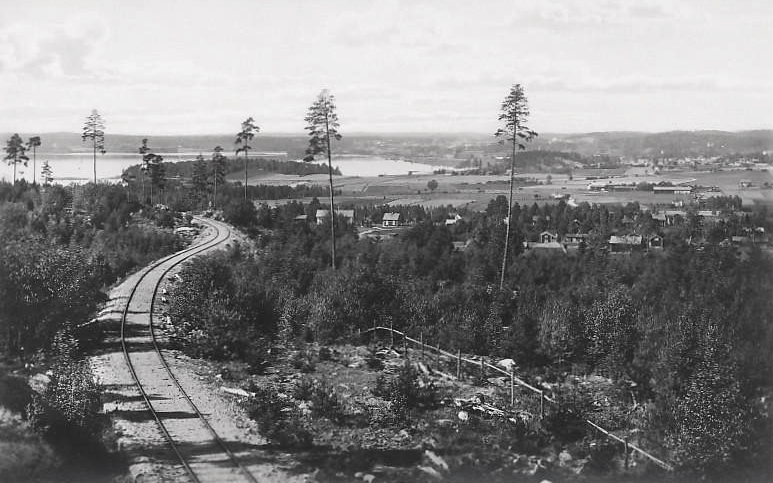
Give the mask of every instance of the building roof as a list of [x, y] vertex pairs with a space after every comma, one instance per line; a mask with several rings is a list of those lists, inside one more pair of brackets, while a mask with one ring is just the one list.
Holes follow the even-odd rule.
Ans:
[[399, 221], [400, 217], [400, 213], [393, 213], [389, 212], [391, 213], [384, 213], [382, 219], [384, 221]]
[[564, 239], [567, 240], [573, 239], [578, 240], [584, 240], [589, 235], [582, 233], [578, 233], [574, 234], [568, 234], [564, 235]]
[[535, 243], [529, 242], [526, 247], [531, 250], [548, 250], [553, 251], [551, 250], [561, 251], [566, 254], [566, 249], [561, 243], [557, 242]]
[[634, 245], [638, 245], [642, 243], [642, 235], [626, 235], [618, 236], [612, 235], [614, 236], [610, 236], [609, 243], [611, 244]]
[[315, 217], [318, 219], [328, 217], [330, 212], [328, 211], [330, 210], [321, 209], [317, 209], [316, 212]]
[[340, 216], [344, 216], [346, 218], [353, 219], [355, 210], [351, 209], [347, 209], [349, 210], [336, 210], [336, 214]]

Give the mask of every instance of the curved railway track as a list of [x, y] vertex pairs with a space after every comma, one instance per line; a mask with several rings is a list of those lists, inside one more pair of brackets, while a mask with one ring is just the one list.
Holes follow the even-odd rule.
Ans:
[[121, 317], [120, 339], [124, 357], [132, 377], [148, 410], [157, 424], [174, 454], [193, 483], [222, 482], [240, 482], [257, 483], [256, 479], [240, 462], [216, 432], [176, 378], [160, 350], [153, 326], [153, 315], [156, 297], [161, 283], [169, 272], [180, 264], [194, 256], [223, 244], [231, 236], [228, 227], [205, 220], [197, 219], [215, 232], [214, 237], [210, 239], [157, 261], [145, 270], [132, 288]]

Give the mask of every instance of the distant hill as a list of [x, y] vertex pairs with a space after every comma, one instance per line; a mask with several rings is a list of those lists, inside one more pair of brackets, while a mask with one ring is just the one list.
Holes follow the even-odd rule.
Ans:
[[604, 132], [577, 134], [542, 134], [531, 144], [530, 149], [548, 149], [558, 151], [573, 151], [584, 155], [607, 154], [611, 156], [625, 156], [629, 157], [646, 156], [652, 157], [715, 156], [735, 154], [757, 153], [763, 151], [773, 151], [773, 130], [757, 130], [736, 132], [718, 131], [674, 131], [659, 133], [629, 132]]
[[[735, 131], [674, 131], [658, 133], [632, 132], [599, 132], [566, 134], [542, 133], [529, 146], [529, 150], [541, 150], [575, 152], [585, 156], [601, 155], [636, 157], [643, 156], [652, 157], [715, 156], [773, 151], [773, 130]], [[506, 147], [498, 145], [492, 136], [480, 134], [440, 133], [392, 133], [378, 134], [359, 133], [346, 135], [335, 147], [338, 154], [367, 154], [402, 157], [443, 157], [459, 146], [476, 147], [486, 152], [507, 152]], [[149, 144], [157, 153], [182, 152], [201, 153], [208, 157], [215, 146], [221, 145], [229, 156], [233, 155], [235, 135], [152, 136], [113, 134], [108, 132], [105, 139], [107, 151], [111, 153], [136, 153], [144, 137], [149, 138]], [[251, 144], [256, 152], [286, 152], [288, 159], [302, 159], [309, 138], [303, 134], [265, 134], [259, 133]], [[35, 134], [21, 133], [23, 138], [39, 134], [42, 139], [41, 152], [52, 153], [85, 152], [88, 148], [78, 133], [55, 133]], [[9, 139], [12, 133], [3, 133], [2, 139]]]

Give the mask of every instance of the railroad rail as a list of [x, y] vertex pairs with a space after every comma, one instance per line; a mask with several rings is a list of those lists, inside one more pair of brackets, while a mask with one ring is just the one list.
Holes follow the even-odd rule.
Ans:
[[153, 324], [153, 318], [156, 296], [162, 282], [171, 270], [192, 257], [224, 243], [230, 236], [230, 228], [198, 217], [199, 222], [214, 230], [214, 237], [159, 260], [146, 268], [132, 288], [121, 317], [120, 337], [122, 349], [127, 366], [145, 404], [171, 449], [193, 483], [222, 482], [242, 482], [257, 483], [255, 477], [243, 466], [210, 424], [174, 375], [160, 350]]

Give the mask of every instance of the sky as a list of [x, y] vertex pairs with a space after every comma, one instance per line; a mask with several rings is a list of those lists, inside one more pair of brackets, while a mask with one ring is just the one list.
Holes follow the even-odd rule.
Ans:
[[773, 128], [773, 2], [766, 0], [484, 0], [480, 1], [358, 0], [177, 0], [29, 0], [4, 3], [0, 24], [0, 132], [41, 133], [57, 131], [79, 132], [92, 109], [97, 109], [106, 121], [106, 133], [151, 135], [235, 133], [250, 115], [265, 133], [304, 133], [306, 111], [323, 87], [336, 96], [341, 132], [495, 132], [501, 103], [514, 83], [524, 86], [531, 113], [528, 126], [539, 132], [648, 131], [715, 129], [734, 130]]

